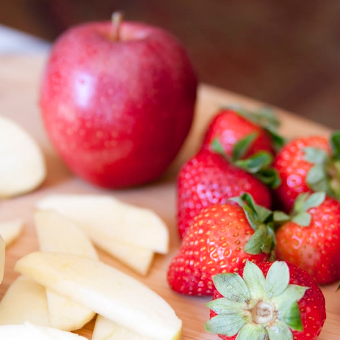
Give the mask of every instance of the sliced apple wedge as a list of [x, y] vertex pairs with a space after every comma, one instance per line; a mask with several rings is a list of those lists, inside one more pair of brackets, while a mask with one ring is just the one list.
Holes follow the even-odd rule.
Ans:
[[154, 252], [152, 250], [114, 240], [104, 235], [96, 234], [97, 235], [92, 234], [92, 240], [97, 247], [103, 250], [136, 272], [141, 275], [146, 275], [151, 265], [154, 256]]
[[101, 315], [132, 331], [155, 340], [171, 340], [180, 339], [182, 323], [168, 303], [142, 283], [127, 275], [99, 261], [73, 255], [60, 253], [34, 252], [18, 260], [15, 266], [15, 270], [30, 277], [46, 287], [68, 297], [89, 308]]
[[0, 198], [11, 197], [31, 191], [40, 185], [44, 179], [46, 175], [45, 165], [42, 153], [37, 144], [30, 135], [14, 122], [0, 115], [0, 161], [1, 165], [0, 170]]
[[133, 332], [126, 328], [121, 326], [114, 322], [98, 314], [95, 324], [91, 340], [152, 340], [149, 338], [141, 335], [137, 333]]
[[0, 234], [0, 284], [2, 281], [4, 276], [5, 262], [5, 250], [6, 246], [5, 242], [1, 236]]
[[42, 211], [36, 211], [34, 215], [35, 226], [38, 238], [40, 250], [44, 251], [61, 252], [73, 254], [95, 259], [99, 259], [97, 253], [90, 240], [84, 231], [66, 217], [55, 211], [51, 210], [44, 210]]
[[[98, 256], [92, 244], [84, 232], [79, 227], [62, 215], [54, 211], [47, 211], [37, 211], [34, 216], [36, 229], [38, 237], [40, 250], [45, 251], [60, 252], [74, 254], [98, 260]], [[80, 329], [96, 315], [91, 309], [80, 304], [66, 297], [47, 289], [46, 292], [50, 317], [51, 326], [63, 330], [70, 331]]]
[[[49, 326], [50, 324], [45, 288], [30, 278], [25, 276], [20, 276], [14, 281], [13, 281], [7, 290], [0, 303], [0, 325], [9, 324], [20, 324], [28, 321], [43, 326]], [[1, 337], [0, 335], [0, 339], [7, 339]]]
[[40, 201], [37, 205], [39, 209], [53, 209], [63, 214], [82, 227], [91, 238], [98, 234], [105, 235], [111, 239], [149, 249], [161, 253], [167, 253], [169, 245], [169, 233], [167, 227], [164, 223], [153, 211], [124, 203], [110, 196], [90, 195], [73, 195], [52, 195]]
[[87, 340], [86, 338], [76, 334], [64, 331], [49, 327], [45, 327], [36, 325], [29, 323], [13, 325], [4, 325], [0, 326], [0, 339], [11, 340], [27, 339], [28, 340], [34, 339], [35, 340]]
[[46, 288], [46, 293], [48, 304], [48, 309], [50, 317], [50, 322], [52, 327], [60, 329], [66, 331], [72, 331], [77, 330], [81, 328], [87, 323], [92, 320], [95, 315], [91, 308], [86, 307], [76, 302], [70, 298], [54, 292]]
[[4, 240], [7, 248], [13, 241], [15, 241], [16, 240], [22, 231], [23, 227], [23, 221], [20, 219], [14, 219], [16, 220], [12, 220], [4, 221], [0, 222], [0, 234]]
[[[76, 224], [71, 222], [67, 217], [51, 210], [41, 210], [35, 214], [37, 232], [41, 251], [47, 251], [64, 252], [83, 256], [91, 258], [98, 258], [96, 252], [85, 233]], [[103, 235], [98, 232], [92, 234], [92, 240], [97, 246], [123, 263], [141, 275], [145, 276], [152, 262], [154, 252], [152, 250], [121, 242], [114, 240], [106, 235]]]

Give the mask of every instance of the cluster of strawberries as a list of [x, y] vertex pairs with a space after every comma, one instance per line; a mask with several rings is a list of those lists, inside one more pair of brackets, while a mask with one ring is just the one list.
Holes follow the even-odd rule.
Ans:
[[218, 334], [224, 339], [304, 339], [317, 339], [326, 317], [324, 296], [317, 284], [328, 284], [340, 279], [340, 186], [340, 133], [334, 133], [329, 140], [321, 136], [300, 138], [287, 142], [275, 132], [279, 123], [268, 110], [255, 113], [232, 108], [221, 110], [209, 125], [200, 151], [183, 166], [178, 177], [178, 227], [182, 243], [179, 251], [170, 264], [168, 271], [168, 282], [173, 290], [185, 295], [215, 295], [210, 305], [211, 319], [206, 325], [207, 330]]

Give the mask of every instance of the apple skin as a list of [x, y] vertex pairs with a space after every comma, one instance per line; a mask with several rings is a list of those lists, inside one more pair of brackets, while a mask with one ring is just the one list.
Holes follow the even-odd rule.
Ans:
[[46, 131], [60, 156], [75, 174], [91, 183], [107, 188], [121, 188], [143, 184], [158, 179], [164, 172], [178, 153], [190, 129], [193, 120], [197, 88], [197, 77], [185, 49], [172, 35], [161, 29], [144, 24], [132, 22], [122, 22], [120, 28], [120, 40], [113, 39], [111, 22], [94, 22], [73, 27], [60, 36], [53, 46], [43, 76], [40, 97], [40, 106]]

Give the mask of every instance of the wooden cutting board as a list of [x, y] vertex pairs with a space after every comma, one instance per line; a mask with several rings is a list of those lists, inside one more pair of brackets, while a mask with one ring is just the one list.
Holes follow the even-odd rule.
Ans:
[[[44, 56], [17, 57], [5, 56], [0, 58], [0, 114], [9, 117], [17, 122], [33, 135], [41, 146], [45, 154], [48, 173], [47, 179], [39, 189], [32, 193], [19, 197], [2, 201], [0, 205], [0, 221], [19, 217], [25, 220], [24, 231], [20, 238], [7, 249], [5, 275], [4, 281], [0, 288], [0, 298], [4, 294], [10, 284], [18, 275], [13, 269], [16, 260], [27, 253], [38, 249], [32, 218], [35, 202], [49, 193], [84, 193], [109, 194], [127, 202], [152, 209], [159, 214], [168, 225], [171, 236], [171, 252], [166, 256], [157, 255], [148, 276], [144, 277], [139, 276], [105, 254], [99, 252], [101, 259], [105, 262], [139, 279], [166, 299], [183, 321], [183, 340], [196, 339], [219, 339], [216, 335], [207, 334], [204, 330], [204, 323], [208, 318], [209, 312], [205, 305], [209, 298], [186, 297], [172, 292], [167, 285], [166, 276], [167, 267], [179, 246], [179, 241], [176, 228], [176, 175], [180, 167], [197, 149], [201, 140], [203, 132], [212, 116], [219, 107], [229, 104], [239, 104], [250, 109], [263, 106], [263, 104], [235, 94], [203, 84], [200, 86], [197, 107], [197, 112], [192, 131], [182, 151], [164, 177], [156, 183], [133, 189], [114, 191], [106, 191], [92, 186], [73, 176], [55, 153], [44, 132], [38, 109], [38, 100], [39, 84], [45, 58]], [[340, 293], [336, 292], [337, 284], [321, 287], [326, 297], [327, 318], [324, 328], [319, 338], [323, 340], [340, 339]], [[314, 134], [318, 134], [328, 136], [330, 132], [327, 128], [280, 110], [274, 108], [282, 122], [281, 133], [289, 138]], [[93, 326], [92, 322], [78, 332], [90, 339]]]

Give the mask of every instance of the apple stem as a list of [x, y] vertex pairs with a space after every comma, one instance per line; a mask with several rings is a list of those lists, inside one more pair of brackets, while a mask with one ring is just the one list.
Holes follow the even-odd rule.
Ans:
[[112, 27], [112, 31], [111, 36], [113, 40], [118, 41], [120, 40], [120, 29], [123, 18], [123, 16], [122, 12], [118, 11], [116, 12], [114, 12], [111, 17]]

